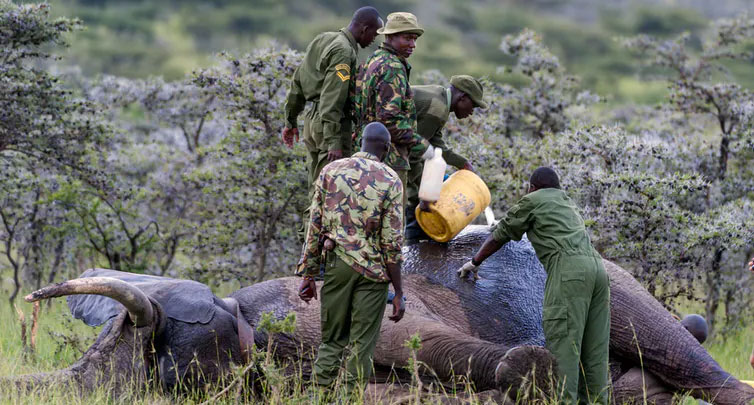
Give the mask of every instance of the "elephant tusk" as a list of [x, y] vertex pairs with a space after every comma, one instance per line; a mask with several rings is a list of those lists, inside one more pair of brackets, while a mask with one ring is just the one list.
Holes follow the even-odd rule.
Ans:
[[149, 326], [154, 320], [154, 312], [152, 302], [140, 289], [124, 281], [108, 277], [85, 277], [71, 280], [51, 285], [33, 292], [25, 297], [26, 302], [33, 302], [45, 299], [70, 295], [90, 294], [106, 296], [119, 302], [127, 309], [130, 318], [136, 327]]

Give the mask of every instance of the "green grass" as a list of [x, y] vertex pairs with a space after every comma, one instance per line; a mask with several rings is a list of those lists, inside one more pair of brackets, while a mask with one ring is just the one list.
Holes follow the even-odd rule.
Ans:
[[[37, 347], [33, 353], [24, 349], [21, 340], [21, 327], [16, 314], [5, 301], [0, 304], [0, 319], [4, 320], [0, 333], [0, 378], [29, 373], [51, 371], [64, 368], [75, 362], [94, 340], [100, 328], [91, 328], [70, 317], [64, 299], [55, 299], [49, 306], [43, 302], [37, 335]], [[240, 375], [242, 369], [238, 368], [222, 382], [212, 387], [206, 392], [195, 392], [177, 397], [149, 388], [144, 392], [131, 392], [113, 398], [104, 388], [83, 396], [59, 387], [46, 388], [40, 391], [19, 396], [0, 391], [0, 404], [35, 404], [39, 403], [84, 404], [101, 403], [116, 404], [125, 403], [154, 404], [178, 402], [192, 404], [201, 403], [213, 397]], [[308, 403], [312, 397], [321, 398], [322, 392], [309, 387], [298, 372], [291, 376], [284, 376], [279, 365], [265, 363], [266, 353], [261, 352], [256, 360], [264, 368], [267, 375], [265, 391], [261, 399], [254, 400], [243, 396], [239, 397], [235, 386], [230, 387], [227, 392], [218, 398], [218, 403], [254, 402], [286, 404]], [[728, 337], [724, 342], [718, 338], [704, 344], [710, 353], [724, 368], [740, 379], [754, 380], [754, 372], [748, 362], [754, 337], [754, 330], [744, 329]], [[464, 398], [466, 403], [485, 403], [490, 398], [480, 397], [473, 393], [468, 385], [460, 386], [459, 396]], [[404, 398], [415, 398], [416, 387], [402, 386], [395, 395]], [[32, 308], [31, 304], [19, 303], [19, 307], [26, 315], [27, 323], [30, 323]], [[454, 396], [441, 390], [439, 396]], [[436, 398], [425, 398], [424, 402], [435, 402]], [[694, 404], [690, 398], [683, 403]], [[361, 402], [365, 398], [360, 398], [355, 402]]]

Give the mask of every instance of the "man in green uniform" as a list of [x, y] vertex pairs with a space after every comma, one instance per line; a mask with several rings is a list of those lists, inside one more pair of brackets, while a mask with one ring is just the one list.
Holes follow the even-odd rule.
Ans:
[[299, 295], [306, 302], [317, 297], [314, 276], [319, 274], [323, 250], [326, 257], [324, 280], [321, 291], [321, 324], [322, 340], [313, 369], [315, 383], [324, 386], [331, 386], [338, 376], [342, 357], [347, 344], [351, 347], [346, 366], [346, 385], [349, 391], [358, 383], [364, 383], [371, 375], [373, 354], [378, 338], [388, 292], [388, 281], [393, 284], [395, 294], [391, 319], [396, 323], [403, 317], [401, 275], [403, 228], [402, 186], [395, 172], [382, 162], [387, 153], [391, 135], [381, 123], [371, 123], [364, 128], [362, 150], [349, 158], [337, 160], [325, 166], [315, 184], [314, 199], [310, 208], [311, 216], [298, 273], [304, 277]]
[[529, 193], [510, 209], [472, 259], [458, 270], [459, 276], [466, 277], [470, 272], [477, 278], [477, 268], [487, 258], [511, 240], [520, 240], [525, 232], [547, 273], [544, 295], [543, 328], [547, 347], [557, 359], [566, 402], [607, 403], [609, 334], [610, 330], [609, 281], [600, 256], [592, 246], [583, 221], [574, 204], [560, 188], [559, 180], [556, 173], [550, 168], [540, 167], [531, 176]]
[[[335, 32], [326, 32], [319, 35], [309, 44], [301, 64], [295, 71], [287, 97], [285, 107], [285, 127], [282, 132], [282, 138], [285, 144], [292, 148], [294, 139], [298, 140], [297, 120], [307, 102], [311, 102], [311, 106], [306, 113], [303, 130], [303, 140], [309, 153], [308, 182], [310, 199], [312, 194], [312, 186], [322, 168], [327, 163], [351, 154], [352, 107], [349, 102], [349, 94], [353, 89], [357, 64], [358, 46], [365, 48], [372, 43], [383, 24], [378, 12], [372, 7], [363, 7], [356, 11], [348, 27]], [[304, 218], [309, 218], [305, 211]]]
[[[409, 167], [409, 151], [423, 140], [416, 131], [416, 110], [409, 81], [411, 67], [406, 60], [414, 51], [416, 40], [424, 31], [418, 24], [415, 16], [410, 13], [400, 12], [389, 14], [385, 27], [377, 31], [385, 36], [385, 41], [365, 63], [361, 68], [356, 83], [356, 91], [354, 103], [357, 126], [357, 135], [363, 126], [371, 122], [381, 122], [386, 126], [391, 136], [390, 150], [385, 161], [396, 172], [405, 187]], [[429, 144], [425, 142], [423, 150]], [[404, 206], [407, 199], [404, 194]]]
[[483, 100], [483, 87], [479, 81], [468, 75], [458, 75], [451, 78], [449, 87], [434, 85], [412, 86], [417, 114], [417, 130], [421, 137], [430, 143], [425, 153], [421, 153], [422, 145], [413, 149], [410, 154], [410, 169], [408, 173], [406, 217], [406, 239], [419, 239], [427, 236], [415, 221], [415, 209], [419, 203], [418, 193], [423, 169], [423, 158], [432, 158], [434, 148], [441, 148], [444, 161], [458, 169], [474, 170], [470, 162], [465, 158], [449, 149], [443, 139], [442, 131], [452, 111], [458, 119], [464, 119], [473, 114], [474, 108], [487, 108], [487, 104]]

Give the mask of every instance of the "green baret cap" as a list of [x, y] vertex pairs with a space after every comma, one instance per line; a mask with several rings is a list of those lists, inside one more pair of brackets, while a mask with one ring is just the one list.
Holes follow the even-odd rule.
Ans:
[[485, 109], [489, 106], [483, 99], [483, 87], [479, 81], [471, 76], [467, 75], [457, 75], [451, 77], [450, 84], [457, 89], [468, 95], [476, 106]]
[[424, 30], [418, 24], [416, 16], [414, 14], [406, 12], [396, 12], [388, 15], [387, 18], [387, 22], [384, 27], [377, 30], [378, 34], [390, 35], [400, 33], [411, 33], [416, 34], [419, 36], [423, 34]]

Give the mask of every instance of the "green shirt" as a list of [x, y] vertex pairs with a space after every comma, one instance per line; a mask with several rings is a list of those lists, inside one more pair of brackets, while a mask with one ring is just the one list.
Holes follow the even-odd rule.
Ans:
[[320, 242], [325, 235], [336, 243], [334, 251], [340, 259], [365, 277], [373, 281], [389, 281], [385, 265], [402, 263], [401, 249], [403, 242], [403, 186], [394, 170], [382, 163], [373, 155], [366, 152], [357, 152], [350, 158], [339, 159], [325, 166], [316, 182], [313, 200], [310, 210], [311, 214], [302, 256], [298, 268], [299, 274], [318, 275], [321, 256]]
[[328, 146], [328, 150], [343, 150], [340, 134], [341, 121], [352, 116], [349, 98], [349, 92], [355, 81], [355, 71], [357, 64], [358, 45], [350, 31], [344, 28], [336, 32], [326, 32], [319, 35], [309, 44], [301, 64], [295, 71], [285, 105], [285, 113], [286, 127], [297, 128], [297, 117], [303, 110], [307, 101], [317, 103], [317, 108], [322, 122], [324, 143]]
[[538, 190], [525, 196], [506, 213], [505, 218], [498, 223], [493, 231], [493, 238], [499, 242], [506, 243], [511, 240], [520, 240], [525, 232], [535, 250], [539, 259], [547, 270], [558, 264], [554, 259], [559, 255], [578, 255], [599, 256], [592, 246], [582, 218], [572, 200], [561, 189], [547, 188]]
[[[444, 141], [442, 130], [449, 119], [451, 100], [451, 93], [449, 88], [435, 85], [422, 85], [420, 86], [411, 86], [413, 92], [417, 115], [417, 132], [433, 146], [442, 149], [442, 156], [447, 163], [455, 167], [460, 169], [467, 163], [467, 159], [450, 150]], [[412, 158], [419, 159], [421, 155], [412, 150]]]

